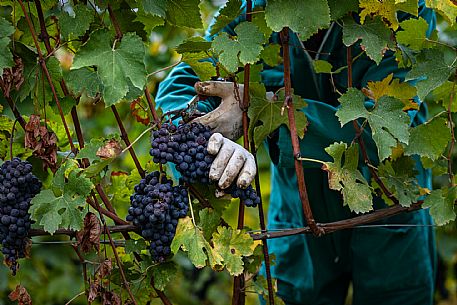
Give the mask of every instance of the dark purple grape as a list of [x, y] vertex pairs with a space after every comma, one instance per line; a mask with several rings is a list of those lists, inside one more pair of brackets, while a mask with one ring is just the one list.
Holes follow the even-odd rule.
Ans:
[[[209, 128], [199, 123], [192, 122], [187, 124], [183, 124], [176, 126], [167, 123], [163, 124], [159, 130], [153, 132], [152, 145], [150, 152], [154, 162], [164, 164], [168, 162], [174, 163], [182, 176], [181, 181], [189, 183], [195, 183], [210, 184], [209, 175], [209, 170], [214, 159], [213, 155], [208, 154], [206, 147], [208, 141], [212, 134]], [[241, 189], [233, 185], [224, 191], [234, 198], [240, 198], [246, 206], [255, 206], [261, 201], [254, 189], [250, 186], [245, 189]]]
[[18, 158], [15, 158], [11, 161], [5, 161], [0, 168], [0, 240], [2, 247], [2, 251], [6, 262], [9, 266], [14, 276], [18, 268], [18, 258], [25, 258], [28, 232], [30, 228], [30, 215], [28, 212], [31, 200], [40, 190], [42, 186], [41, 182], [32, 173], [32, 165], [26, 161], [22, 161]]
[[178, 222], [178, 219], [186, 216], [188, 211], [188, 199], [187, 190], [182, 186], [173, 186], [173, 182], [165, 176], [156, 171], [149, 174], [135, 186], [135, 192], [131, 197], [131, 206], [128, 211], [127, 220], [140, 228], [142, 237], [150, 242], [150, 250], [152, 258], [155, 262], [163, 262], [171, 253], [170, 246], [174, 236]]

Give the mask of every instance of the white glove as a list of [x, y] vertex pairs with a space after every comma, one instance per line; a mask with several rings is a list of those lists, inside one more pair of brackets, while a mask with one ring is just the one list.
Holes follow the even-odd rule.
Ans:
[[207, 81], [205, 82], [198, 82], [194, 85], [197, 94], [209, 96], [217, 96], [221, 98], [221, 104], [216, 109], [205, 115], [194, 120], [195, 121], [207, 126], [214, 132], [220, 133], [227, 138], [234, 140], [238, 139], [243, 134], [242, 119], [242, 111], [240, 107], [238, 97], [241, 101], [243, 97], [243, 85], [238, 85], [238, 90], [233, 82], [211, 81]]
[[218, 181], [218, 186], [222, 189], [229, 187], [238, 176], [238, 178], [236, 183], [239, 188], [245, 188], [250, 185], [256, 174], [256, 166], [254, 158], [252, 154], [240, 145], [223, 136], [219, 133], [214, 133], [209, 139], [207, 149], [209, 154], [213, 155], [217, 155], [212, 164], [209, 173], [209, 178], [212, 180]]

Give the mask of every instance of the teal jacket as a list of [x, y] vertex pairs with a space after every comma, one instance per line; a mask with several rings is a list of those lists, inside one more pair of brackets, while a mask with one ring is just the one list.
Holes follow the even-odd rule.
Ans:
[[[388, 231], [382, 228], [376, 229], [338, 232], [318, 239], [311, 236], [294, 236], [269, 241], [269, 250], [276, 255], [276, 264], [272, 270], [273, 276], [278, 279], [279, 295], [289, 304], [339, 304], [345, 296], [326, 291], [331, 283], [337, 282], [345, 286], [346, 280], [335, 279], [349, 273], [354, 285], [361, 293], [357, 294], [354, 304], [378, 304], [373, 298], [374, 293], [384, 294], [394, 290], [411, 290], [410, 303], [401, 298], [384, 303], [386, 297], [380, 297], [379, 304], [430, 304], [433, 290], [434, 251], [434, 236], [431, 229], [415, 230], [404, 229]], [[326, 161], [333, 161], [323, 150], [334, 142], [352, 143], [355, 133], [351, 123], [341, 127], [335, 113], [338, 108], [338, 96], [334, 91], [328, 74], [316, 74], [313, 69], [312, 59], [322, 59], [330, 62], [335, 69], [346, 66], [346, 48], [342, 42], [342, 29], [336, 22], [318, 40], [319, 52], [311, 54], [298, 47], [290, 47], [292, 85], [294, 92], [304, 98], [309, 106], [304, 108], [309, 124], [305, 137], [300, 142], [301, 156]], [[268, 216], [269, 230], [306, 226], [298, 193], [290, 135], [287, 126], [282, 126], [270, 136], [267, 144], [272, 162], [271, 196]], [[327, 175], [320, 168], [319, 164], [304, 162], [306, 180], [311, 206], [317, 222], [330, 222], [349, 218], [353, 216], [347, 207], [343, 207], [341, 195], [329, 189]], [[187, 64], [183, 63], [173, 69], [165, 80], [160, 84], [156, 99], [157, 106], [166, 111], [181, 108], [195, 95], [193, 86], [199, 79]], [[380, 81], [392, 72], [395, 78], [404, 79], [407, 70], [399, 68], [392, 52], [387, 52], [378, 66], [364, 54], [353, 63], [353, 86], [359, 89], [367, 85], [367, 81]], [[284, 86], [282, 65], [272, 67], [265, 65], [261, 78], [268, 91], [274, 91]], [[399, 223], [432, 224], [427, 210], [392, 218], [388, 221]], [[370, 251], [382, 250], [390, 247], [394, 253], [402, 253], [411, 259], [408, 263], [395, 257], [386, 258], [380, 265], [380, 258], [371, 256]], [[423, 0], [419, 1], [419, 15], [429, 23], [428, 35], [435, 27], [436, 20], [433, 11], [426, 8]], [[367, 128], [364, 136], [371, 162], [377, 163], [377, 150]], [[347, 75], [344, 71], [333, 76], [334, 84], [340, 93], [347, 91]], [[420, 111], [410, 111], [411, 125], [423, 123], [427, 113], [425, 104], [421, 104]], [[431, 189], [431, 175], [417, 162], [419, 184]], [[218, 99], [209, 99], [199, 105], [199, 110], [209, 112], [217, 107]], [[240, 16], [223, 30], [234, 36], [233, 28], [245, 18]], [[414, 264], [423, 271], [423, 276], [406, 269]], [[291, 35], [290, 45], [301, 45], [296, 35]], [[351, 48], [353, 57], [362, 52], [357, 44]], [[375, 207], [380, 208], [386, 205], [380, 198], [375, 198]], [[279, 42], [279, 34], [274, 32], [269, 41]], [[403, 251], [405, 239], [410, 240], [407, 254]], [[382, 273], [397, 270], [400, 275], [394, 276], [390, 273], [383, 277]], [[368, 171], [361, 166], [362, 171], [368, 179]], [[373, 278], [372, 272], [380, 274], [379, 279]], [[255, 5], [263, 5], [265, 1], [255, 1]], [[355, 265], [353, 259], [357, 258], [361, 261]], [[312, 49], [313, 38], [308, 43]], [[346, 291], [341, 287], [336, 290]], [[406, 18], [405, 14], [398, 19]]]

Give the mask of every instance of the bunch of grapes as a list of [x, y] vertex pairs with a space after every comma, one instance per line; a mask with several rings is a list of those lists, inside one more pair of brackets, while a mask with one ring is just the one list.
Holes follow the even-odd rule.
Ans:
[[[162, 125], [160, 129], [153, 132], [152, 145], [150, 153], [153, 157], [153, 162], [164, 164], [168, 162], [174, 163], [177, 170], [181, 173], [183, 182], [194, 183], [210, 184], [209, 177], [209, 170], [215, 157], [209, 154], [207, 150], [207, 143], [212, 134], [209, 128], [200, 123], [192, 122], [187, 124], [182, 124], [177, 127], [174, 125], [166, 123]], [[246, 206], [255, 206], [261, 201], [254, 189], [250, 186], [245, 189], [240, 189], [234, 184], [224, 191], [230, 194], [235, 198], [240, 198]]]
[[172, 180], [168, 179], [157, 171], [148, 174], [134, 189], [135, 193], [130, 197], [131, 205], [128, 211], [127, 220], [140, 228], [142, 237], [150, 241], [150, 250], [153, 260], [157, 262], [163, 262], [171, 253], [170, 246], [175, 234], [179, 218], [187, 216], [189, 202], [187, 190], [181, 186], [173, 186]]
[[2, 251], [6, 262], [10, 267], [15, 276], [18, 266], [17, 259], [25, 257], [26, 248], [28, 241], [28, 231], [31, 225], [30, 215], [28, 212], [31, 200], [35, 195], [39, 193], [42, 186], [41, 182], [32, 173], [32, 165], [26, 161], [22, 161], [18, 158], [14, 158], [13, 160], [4, 162], [0, 168], [0, 239], [2, 246]]

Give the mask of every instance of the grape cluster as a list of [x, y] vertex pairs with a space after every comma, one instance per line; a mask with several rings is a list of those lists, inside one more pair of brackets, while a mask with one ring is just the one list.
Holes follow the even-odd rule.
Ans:
[[128, 211], [127, 220], [140, 228], [142, 237], [150, 241], [150, 250], [153, 260], [157, 262], [163, 262], [171, 253], [170, 246], [175, 234], [179, 218], [185, 217], [188, 211], [188, 207], [189, 203], [187, 190], [181, 186], [173, 186], [172, 180], [168, 179], [157, 171], [148, 174], [134, 189], [135, 193], [130, 197], [131, 205]]
[[[162, 125], [160, 129], [153, 132], [153, 136], [152, 140], [150, 153], [154, 162], [164, 164], [168, 162], [174, 163], [177, 169], [182, 175], [181, 179], [185, 182], [194, 183], [210, 184], [209, 175], [209, 170], [215, 157], [209, 154], [207, 150], [207, 143], [212, 134], [209, 128], [200, 123], [193, 122], [186, 124], [182, 124], [176, 127], [175, 125], [166, 123]], [[255, 206], [261, 201], [254, 189], [250, 186], [245, 189], [240, 189], [234, 184], [224, 191], [230, 194], [235, 198], [240, 198], [246, 206]]]
[[28, 240], [28, 231], [31, 225], [30, 215], [28, 212], [31, 200], [35, 195], [39, 193], [42, 186], [41, 182], [32, 173], [32, 165], [26, 161], [22, 161], [18, 158], [14, 158], [13, 160], [4, 162], [0, 168], [0, 239], [2, 246], [2, 251], [6, 262], [10, 267], [14, 275], [18, 268], [17, 260], [24, 257]]

